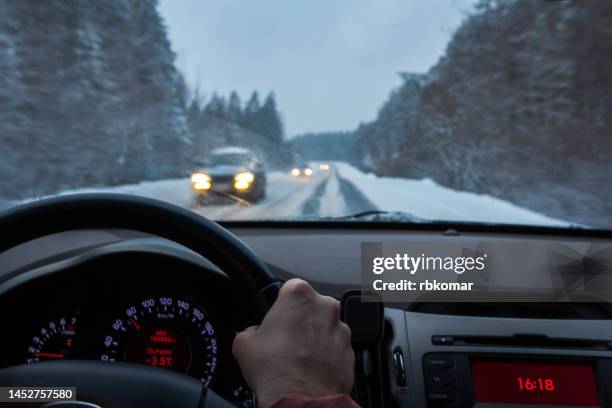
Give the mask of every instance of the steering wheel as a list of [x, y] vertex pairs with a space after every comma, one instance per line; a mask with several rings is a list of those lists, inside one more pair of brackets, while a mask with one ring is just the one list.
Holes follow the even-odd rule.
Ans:
[[[78, 229], [109, 228], [129, 229], [158, 236], [178, 243], [209, 259], [228, 275], [256, 321], [261, 321], [276, 298], [280, 284], [254, 252], [237, 237], [216, 223], [189, 210], [157, 200], [133, 196], [107, 193], [101, 194], [80, 194], [44, 199], [13, 208], [0, 215], [0, 253], [33, 239], [55, 233]], [[0, 385], [23, 386], [76, 386], [79, 400], [110, 406], [176, 407], [209, 408], [231, 406], [211, 391], [203, 388], [201, 381], [183, 374], [132, 363], [118, 363], [112, 364], [94, 361], [55, 361], [33, 364], [26, 364], [0, 369]], [[0, 281], [0, 292], [6, 283]]]

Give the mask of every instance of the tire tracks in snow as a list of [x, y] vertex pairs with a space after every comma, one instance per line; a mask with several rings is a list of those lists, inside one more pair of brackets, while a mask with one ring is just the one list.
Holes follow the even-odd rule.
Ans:
[[333, 216], [341, 216], [378, 209], [359, 189], [356, 185], [341, 176], [336, 168], [332, 168], [328, 177], [316, 188], [311, 197], [306, 200], [302, 208], [302, 215], [307, 216], [320, 216], [324, 217]]
[[319, 215], [320, 205], [320, 201], [323, 196], [325, 192], [330, 179], [330, 177], [328, 177], [317, 186], [312, 196], [307, 199], [304, 203], [302, 209], [302, 215], [307, 216], [315, 216]]
[[338, 173], [337, 177], [340, 184], [340, 189], [347, 205], [348, 214], [354, 214], [367, 211], [378, 210], [377, 206], [368, 199], [355, 184], [342, 177]]

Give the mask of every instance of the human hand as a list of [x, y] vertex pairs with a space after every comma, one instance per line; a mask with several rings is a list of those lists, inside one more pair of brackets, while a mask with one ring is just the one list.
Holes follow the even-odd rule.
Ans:
[[233, 353], [249, 386], [255, 391], [260, 408], [269, 408], [284, 397], [300, 395], [314, 398], [349, 393], [353, 384], [354, 355], [350, 343], [351, 334], [348, 326], [339, 319], [340, 306], [338, 301], [330, 297], [319, 295], [305, 280], [293, 279], [286, 282], [280, 290], [276, 301], [265, 317], [260, 326], [252, 326], [237, 335], [233, 344]]

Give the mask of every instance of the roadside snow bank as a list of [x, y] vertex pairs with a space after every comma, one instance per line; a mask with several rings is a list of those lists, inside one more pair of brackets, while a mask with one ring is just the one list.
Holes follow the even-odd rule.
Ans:
[[463, 221], [556, 226], [569, 226], [568, 222], [552, 218], [536, 212], [517, 206], [509, 202], [490, 196], [455, 190], [441, 186], [429, 178], [420, 180], [388, 177], [378, 177], [372, 174], [365, 174], [349, 164], [336, 161], [335, 165], [341, 177], [351, 182], [373, 203], [381, 210], [407, 212], [424, 219], [433, 220]]

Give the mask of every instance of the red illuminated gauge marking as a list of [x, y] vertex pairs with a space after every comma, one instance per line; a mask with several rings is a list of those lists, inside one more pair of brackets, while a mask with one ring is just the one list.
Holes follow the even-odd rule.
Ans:
[[131, 323], [135, 328], [136, 330], [140, 331], [141, 329], [140, 325], [137, 322], [137, 321], [132, 318], [129, 319]]
[[33, 354], [34, 356], [39, 358], [56, 359], [61, 359], [65, 357], [63, 354], [58, 353], [38, 352]]

